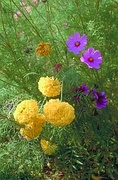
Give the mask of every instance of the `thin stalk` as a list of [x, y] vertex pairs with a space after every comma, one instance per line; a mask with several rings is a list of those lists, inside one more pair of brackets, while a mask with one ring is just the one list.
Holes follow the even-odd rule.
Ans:
[[0, 113], [0, 117], [1, 117], [11, 122], [18, 127], [22, 128], [26, 126], [22, 124], [22, 125], [13, 120], [12, 120], [6, 116]]
[[62, 80], [61, 89], [61, 102], [63, 98], [63, 82]]
[[[40, 35], [39, 30], [36, 30], [39, 29], [33, 24], [33, 20], [30, 15], [28, 14], [30, 18], [30, 20], [29, 19], [21, 9], [19, 9], [18, 5], [14, 1], [12, 1], [14, 5], [22, 12], [23, 15], [29, 23], [33, 28], [42, 41], [43, 40], [42, 36]], [[30, 20], [32, 20], [30, 21]], [[32, 21], [32, 22], [31, 22]]]
[[46, 98], [48, 97], [44, 97], [44, 99], [40, 107], [39, 112], [41, 111], [43, 106], [46, 101]]

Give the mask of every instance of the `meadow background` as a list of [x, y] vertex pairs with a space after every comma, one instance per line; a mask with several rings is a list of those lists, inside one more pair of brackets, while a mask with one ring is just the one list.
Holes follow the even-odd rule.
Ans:
[[[64, 0], [43, 0], [37, 1], [25, 0], [26, 7], [18, 0], [1, 0], [0, 3], [0, 89], [0, 180], [21, 180], [56, 179], [75, 180], [73, 179], [88, 180], [92, 179], [95, 180], [105, 179], [118, 180], [118, 152], [118, 143], [117, 139], [118, 133], [118, 128], [117, 123], [118, 117], [117, 113], [118, 109], [118, 68], [117, 64], [118, 48], [118, 0]], [[80, 112], [81, 104], [77, 106], [78, 114], [75, 123], [63, 128], [61, 127], [54, 127], [48, 123], [43, 132], [38, 138], [28, 141], [22, 138], [19, 133], [19, 129], [14, 122], [13, 113], [18, 103], [25, 99], [36, 99], [40, 105], [43, 100], [43, 97], [37, 87], [38, 80], [42, 76], [54, 76], [63, 80], [63, 100], [73, 103], [71, 100], [72, 88], [85, 83], [92, 88], [96, 83], [100, 91], [104, 91], [108, 99], [108, 104], [106, 108], [97, 111], [97, 115], [90, 108], [83, 114]], [[103, 62], [100, 69], [96, 71], [88, 68], [85, 64], [78, 63], [80, 55], [75, 55], [67, 51], [66, 43], [68, 36], [76, 32], [87, 35], [88, 42], [87, 47], [93, 47], [101, 52], [103, 58]], [[45, 137], [58, 145], [58, 150], [52, 155], [45, 155], [42, 150], [39, 143], [41, 137]], [[37, 46], [41, 41], [47, 42], [51, 44], [51, 55], [44, 57], [36, 56], [35, 50]], [[54, 65], [59, 62], [62, 66], [61, 72], [54, 73]], [[89, 103], [85, 100], [82, 105]]]

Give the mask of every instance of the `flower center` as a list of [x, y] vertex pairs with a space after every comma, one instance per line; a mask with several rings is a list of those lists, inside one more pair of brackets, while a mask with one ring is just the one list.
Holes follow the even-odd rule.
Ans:
[[88, 60], [89, 62], [93, 62], [95, 60], [91, 57], [89, 57]]
[[80, 44], [81, 43], [77, 41], [76, 43], [75, 41], [75, 45], [77, 48]]

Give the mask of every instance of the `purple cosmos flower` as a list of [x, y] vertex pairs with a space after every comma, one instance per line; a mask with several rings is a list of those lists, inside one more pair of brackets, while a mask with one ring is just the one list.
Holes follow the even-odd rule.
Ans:
[[81, 35], [83, 36], [81, 38], [80, 35], [78, 32], [75, 32], [73, 36], [69, 36], [69, 37], [66, 43], [68, 47], [68, 51], [71, 52], [75, 53], [73, 54], [77, 54], [81, 51], [84, 50], [84, 46], [85, 47], [87, 43], [87, 39], [85, 34]]
[[98, 65], [102, 63], [102, 59], [100, 51], [96, 50], [95, 52], [94, 48], [90, 47], [89, 49], [85, 51], [82, 57], [80, 58], [81, 62], [83, 62], [88, 65], [89, 68], [93, 68], [98, 69], [101, 67]]
[[89, 89], [88, 88], [85, 83], [80, 86], [73, 89], [74, 92], [78, 92], [76, 91], [83, 92], [85, 95], [88, 94]]
[[98, 92], [95, 90], [94, 89], [91, 93], [94, 95], [94, 99], [96, 103], [96, 107], [99, 109], [105, 108], [108, 102], [107, 98], [106, 97], [104, 92]]

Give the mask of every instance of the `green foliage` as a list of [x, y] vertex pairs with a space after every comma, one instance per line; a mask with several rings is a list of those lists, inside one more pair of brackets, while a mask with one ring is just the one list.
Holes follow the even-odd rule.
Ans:
[[[59, 178], [59, 175], [54, 172], [62, 171], [65, 178], [71, 179], [73, 177], [81, 179], [91, 179], [91, 174], [97, 174], [110, 179], [114, 179], [118, 177], [117, 170], [117, 150], [118, 146], [117, 137], [118, 133], [117, 122], [118, 117], [117, 113], [118, 101], [118, 95], [116, 87], [118, 86], [117, 46], [118, 37], [117, 28], [118, 30], [117, 15], [117, 2], [110, 0], [91, 0], [87, 1], [73, 0], [60, 1], [54, 0], [47, 0], [47, 2], [39, 2], [36, 4], [29, 0], [25, 1], [30, 8], [31, 12], [27, 12], [23, 6], [21, 6], [19, 0], [12, 0], [8, 1], [0, 1], [1, 22], [0, 27], [1, 46], [0, 59], [0, 116], [0, 180], [9, 179], [46, 179], [45, 162], [52, 165], [48, 170], [53, 172], [56, 175], [52, 178]], [[63, 128], [59, 127], [55, 127], [47, 123], [40, 137], [34, 140], [27, 141], [20, 136], [18, 127], [14, 125], [13, 114], [14, 110], [18, 103], [25, 99], [35, 98], [41, 107], [43, 98], [37, 87], [38, 79], [43, 76], [54, 76], [60, 79], [63, 83], [63, 87], [61, 97], [62, 101], [67, 101], [75, 107], [76, 111], [76, 118], [74, 122], [68, 126]], [[99, 71], [88, 69], [86, 65], [82, 64], [79, 60], [82, 53], [76, 56], [67, 51], [66, 42], [69, 36], [75, 32], [80, 32], [80, 34], [86, 34], [88, 39], [88, 43], [86, 48], [93, 47], [100, 50], [103, 58], [103, 62]], [[92, 89], [96, 83], [100, 91], [105, 91], [109, 101], [108, 105], [105, 109], [95, 112], [95, 108], [89, 105], [90, 102], [85, 98], [82, 104], [74, 105], [72, 98], [72, 88], [79, 86], [84, 82]], [[56, 153], [49, 157], [43, 154], [39, 142], [41, 138], [46, 138], [59, 145]], [[49, 42], [51, 46], [51, 55], [44, 57], [36, 55], [35, 50], [40, 41]], [[54, 63], [62, 63], [62, 70], [58, 73], [54, 72]], [[18, 11], [22, 12], [16, 21], [14, 15]], [[88, 109], [83, 112], [81, 108], [85, 103]]]

